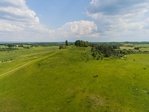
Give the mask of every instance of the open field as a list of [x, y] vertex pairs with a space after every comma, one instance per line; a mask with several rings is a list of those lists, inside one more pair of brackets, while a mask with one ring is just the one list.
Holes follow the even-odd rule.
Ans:
[[140, 49], [138, 50], [145, 51], [149, 51], [149, 44], [145, 43], [147, 44], [143, 43], [137, 43], [131, 44], [133, 43], [129, 44], [124, 44], [120, 47], [121, 49], [132, 50], [137, 47], [138, 48]]
[[149, 112], [149, 82], [149, 54], [133, 54], [129, 55], [124, 59], [109, 58], [102, 60], [94, 60], [90, 57], [85, 55], [89, 52], [90, 48], [84, 48], [70, 47], [66, 49], [59, 50], [58, 47], [34, 47], [36, 48], [16, 50], [7, 52], [0, 52], [0, 112]]

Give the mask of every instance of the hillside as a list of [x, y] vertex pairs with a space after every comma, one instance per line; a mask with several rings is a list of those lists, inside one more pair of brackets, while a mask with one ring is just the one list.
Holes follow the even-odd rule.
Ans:
[[90, 57], [90, 55], [86, 56], [89, 52], [89, 48], [83, 48], [69, 47], [69, 48], [60, 50], [56, 47], [38, 47], [36, 48], [32, 48], [28, 50], [21, 50], [6, 52], [1, 52], [0, 60], [7, 60], [11, 59], [11, 61], [0, 62], [0, 112], [145, 112], [149, 111], [149, 82], [148, 84], [149, 76], [149, 58], [148, 54], [133, 54], [129, 55], [124, 59], [112, 59], [110, 58], [102, 60], [95, 60]]

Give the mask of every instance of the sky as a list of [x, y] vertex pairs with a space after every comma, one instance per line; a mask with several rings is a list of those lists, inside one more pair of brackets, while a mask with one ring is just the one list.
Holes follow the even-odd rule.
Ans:
[[18, 42], [61, 42], [66, 40], [70, 41], [81, 40], [85, 40], [95, 42], [109, 42], [132, 41], [149, 41], [149, 0], [0, 0], [0, 42], [7, 42], [11, 41]]

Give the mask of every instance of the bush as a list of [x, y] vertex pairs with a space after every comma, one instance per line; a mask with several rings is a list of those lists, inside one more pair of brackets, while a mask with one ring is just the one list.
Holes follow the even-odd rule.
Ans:
[[59, 49], [66, 49], [66, 46], [65, 45], [61, 45], [60, 44]]
[[137, 47], [134, 47], [134, 50], [139, 50], [141, 48]]

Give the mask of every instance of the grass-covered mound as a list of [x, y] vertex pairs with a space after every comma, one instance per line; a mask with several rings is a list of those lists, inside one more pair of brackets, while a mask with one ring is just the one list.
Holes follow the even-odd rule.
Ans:
[[[17, 50], [17, 53], [22, 56], [26, 54], [25, 52], [29, 52], [23, 59], [15, 59], [10, 63], [6, 63], [2, 71], [0, 67], [1, 74], [8, 72], [8, 68], [7, 64], [9, 64], [10, 68], [14, 69], [13, 64], [17, 65], [21, 65], [30, 62], [29, 64], [7, 74], [7, 76], [0, 77], [0, 111], [3, 112], [145, 112], [149, 111], [149, 82], [148, 84], [149, 76], [149, 58], [148, 54], [138, 54], [128, 55], [126, 59], [105, 59], [97, 61], [89, 57], [85, 57], [90, 50], [89, 48], [83, 48], [75, 47], [69, 48], [65, 49], [46, 49], [44, 52], [40, 53], [45, 48], [38, 50], [28, 49], [30, 51], [23, 51]], [[33, 50], [35, 54], [30, 53]], [[1, 66], [5, 63], [1, 63], [0, 66]], [[14, 55], [17, 57], [17, 54]]]

